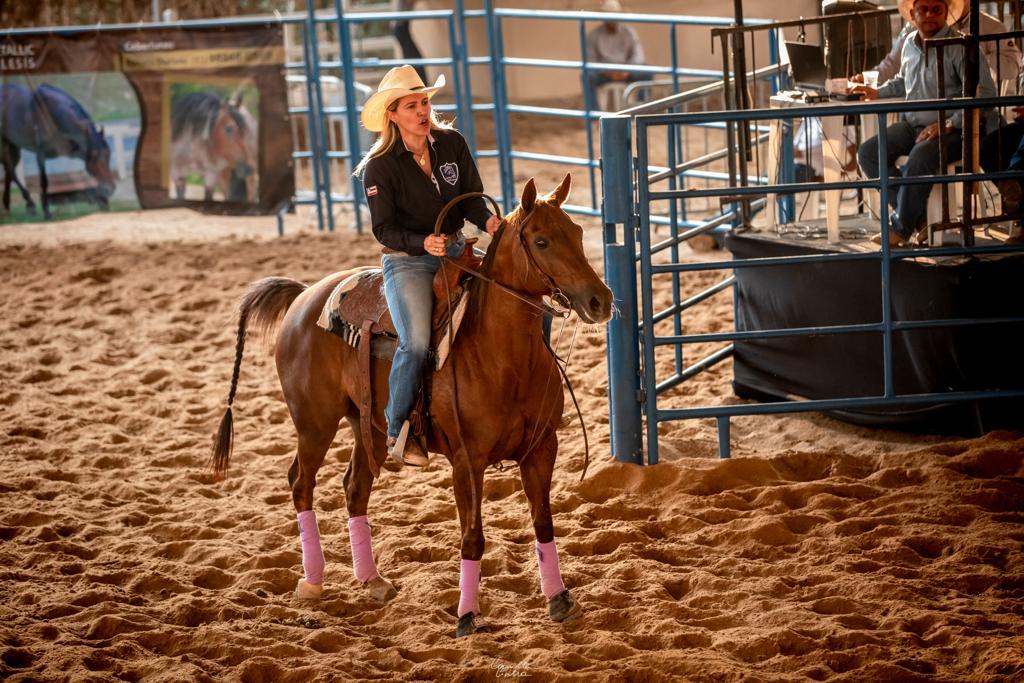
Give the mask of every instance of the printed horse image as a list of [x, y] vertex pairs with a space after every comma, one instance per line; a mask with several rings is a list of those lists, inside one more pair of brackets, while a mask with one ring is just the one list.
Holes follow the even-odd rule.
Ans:
[[[540, 303], [544, 295], [558, 296], [587, 323], [601, 323], [610, 319], [613, 295], [588, 262], [583, 249], [582, 230], [560, 207], [570, 192], [569, 174], [547, 197], [539, 198], [532, 178], [525, 186], [519, 207], [509, 215], [495, 235], [479, 273], [467, 284], [468, 305], [447, 361], [426, 380], [431, 398], [426, 443], [430, 452], [444, 454], [453, 467], [453, 488], [461, 526], [461, 561], [458, 637], [486, 629], [479, 617], [478, 589], [484, 542], [481, 513], [484, 470], [506, 459], [518, 464], [535, 531], [541, 582], [550, 617], [559, 622], [580, 612], [580, 606], [561, 582], [549, 498], [558, 445], [556, 431], [564, 407], [558, 365], [543, 340]], [[305, 578], [299, 580], [295, 594], [301, 598], [320, 598], [324, 563], [313, 508], [314, 480], [343, 418], [352, 427], [355, 442], [344, 480], [355, 576], [378, 601], [396, 596], [394, 585], [381, 576], [374, 564], [367, 513], [372, 486], [386, 458], [384, 408], [390, 363], [370, 357], [317, 326], [317, 319], [336, 285], [364, 268], [332, 274], [310, 287], [289, 278], [266, 278], [253, 284], [242, 298], [234, 372], [226, 411], [215, 440], [212, 465], [221, 476], [228, 468], [233, 436], [231, 409], [236, 390], [247, 326], [270, 336], [277, 329], [275, 358], [283, 394], [298, 434], [298, 450], [287, 474], [299, 522]], [[371, 368], [373, 401], [361, 409], [360, 359]]]
[[202, 175], [205, 201], [212, 201], [216, 189], [222, 193], [226, 201], [243, 202], [252, 200], [257, 158], [255, 120], [242, 104], [240, 95], [229, 101], [211, 92], [192, 92], [174, 103], [171, 119], [170, 171], [177, 199], [184, 199], [187, 175], [193, 174]]
[[33, 90], [14, 83], [5, 83], [0, 86], [0, 160], [5, 172], [3, 203], [5, 210], [10, 210], [10, 188], [12, 181], [21, 192], [29, 211], [34, 213], [35, 207], [26, 188], [14, 173], [24, 149], [35, 153], [38, 163], [40, 185], [44, 216], [50, 218], [46, 159], [59, 157], [70, 157], [84, 160], [87, 172], [98, 182], [93, 196], [104, 210], [117, 185], [110, 168], [110, 151], [102, 128], [97, 128], [81, 104], [64, 91], [44, 83]]

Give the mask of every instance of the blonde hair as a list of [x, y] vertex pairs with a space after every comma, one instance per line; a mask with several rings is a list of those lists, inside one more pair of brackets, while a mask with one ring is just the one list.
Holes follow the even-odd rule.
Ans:
[[[360, 177], [369, 161], [374, 158], [384, 155], [392, 149], [401, 138], [397, 124], [389, 119], [386, 125], [370, 148], [353, 171], [354, 176]], [[430, 118], [430, 130], [454, 130], [454, 125], [449, 121], [444, 121], [438, 118], [436, 110], [431, 107]], [[388, 106], [387, 111], [396, 111], [399, 100], [396, 100]]]

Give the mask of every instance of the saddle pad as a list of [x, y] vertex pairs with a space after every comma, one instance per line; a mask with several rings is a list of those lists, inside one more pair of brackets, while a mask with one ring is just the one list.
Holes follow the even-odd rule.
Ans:
[[368, 319], [376, 322], [372, 328], [371, 355], [383, 360], [392, 360], [397, 346], [397, 340], [383, 294], [382, 285], [382, 272], [378, 269], [370, 269], [352, 275], [337, 285], [325, 303], [317, 322], [319, 327], [341, 338], [352, 347], [358, 348], [360, 343], [362, 322]]
[[334, 289], [326, 301], [319, 318], [317, 322], [318, 326], [326, 330], [330, 331], [330, 322], [331, 314], [338, 311], [342, 300], [347, 292], [352, 290], [365, 278], [382, 272], [378, 269], [370, 269], [356, 273], [341, 281]]
[[[397, 347], [398, 339], [383, 292], [383, 276], [379, 268], [356, 273], [338, 284], [327, 299], [317, 322], [319, 327], [341, 338], [352, 347], [358, 348], [361, 341], [363, 321], [374, 320], [371, 330], [371, 354], [380, 359], [391, 361]], [[452, 342], [463, 320], [468, 298], [462, 286], [456, 286], [453, 291], [454, 310], [450, 331], [442, 303], [435, 299], [432, 341], [435, 352], [435, 368], [440, 369], [448, 357]]]

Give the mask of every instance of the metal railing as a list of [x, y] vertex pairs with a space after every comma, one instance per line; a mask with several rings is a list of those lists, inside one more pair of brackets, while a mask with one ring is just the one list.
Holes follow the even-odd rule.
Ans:
[[[661, 128], [724, 120], [749, 125], [765, 121], [814, 116], [876, 116], [883, 132], [886, 118], [891, 112], [968, 109], [1024, 105], [1024, 97], [940, 100], [811, 106], [788, 109], [606, 117], [602, 120], [603, 170], [606, 275], [614, 293], [621, 320], [608, 328], [612, 452], [618, 460], [636, 462], [658, 463], [658, 425], [664, 421], [714, 417], [718, 426], [720, 456], [729, 457], [729, 418], [746, 415], [841, 410], [883, 406], [951, 403], [1024, 397], [1024, 387], [897, 394], [893, 379], [893, 334], [929, 328], [1016, 324], [1024, 322], [1024, 316], [1004, 315], [987, 318], [899, 320], [893, 318], [891, 291], [891, 265], [894, 260], [1020, 254], [1024, 246], [1010, 244], [893, 250], [887, 239], [891, 227], [884, 211], [880, 219], [881, 251], [874, 252], [822, 254], [709, 262], [683, 262], [675, 258], [656, 262], [653, 257], [662, 245], [655, 242], [650, 207], [653, 202], [700, 197], [747, 197], [755, 201], [773, 201], [773, 195], [815, 190], [878, 189], [882, 207], [887, 206], [890, 193], [905, 185], [1024, 179], [1024, 172], [964, 173], [889, 179], [885, 168], [886, 136], [879, 136], [879, 178], [822, 183], [783, 183], [743, 187], [653, 190], [645, 180], [634, 183], [635, 171], [631, 154], [617, 149], [632, 150], [635, 135], [636, 167], [646, 167], [651, 137]], [[658, 399], [681, 382], [731, 357], [735, 342], [797, 336], [854, 334], [868, 332], [882, 335], [882, 392], [878, 395], [756, 403], [663, 407]], [[879, 262], [881, 285], [880, 318], [873, 323], [684, 334], [676, 324], [672, 334], [657, 334], [655, 324], [725, 292], [733, 292], [734, 319], [738, 320], [734, 277], [738, 269], [833, 263], [841, 261]], [[728, 271], [734, 275], [684, 300], [678, 288], [678, 275], [705, 271]], [[655, 311], [653, 280], [665, 276], [673, 277], [671, 305]], [[675, 363], [667, 376], [660, 376], [654, 352], [660, 347], [672, 348]], [[683, 364], [685, 346], [725, 344], [688, 364]]]
[[[586, 156], [570, 156], [513, 149], [510, 133], [498, 138], [502, 183], [502, 195], [506, 198], [505, 209], [511, 209], [513, 196], [514, 160], [531, 160], [585, 168], [589, 177], [590, 205], [566, 205], [566, 211], [589, 215], [600, 215], [596, 174], [600, 164], [591, 123], [604, 115], [591, 100], [589, 79], [592, 72], [610, 69], [638, 74], [668, 76], [675, 91], [681, 90], [682, 80], [695, 77], [721, 80], [722, 72], [714, 70], [688, 68], [680, 64], [677, 31], [686, 27], [719, 27], [731, 24], [732, 18], [597, 12], [576, 12], [514, 9], [493, 9], [490, 0], [485, 0], [485, 10], [491, 18], [489, 23], [490, 41], [493, 52], [492, 66], [496, 97], [495, 106], [499, 121], [507, 122], [510, 114], [521, 114], [581, 120], [584, 124]], [[670, 57], [668, 65], [609, 64], [589, 61], [586, 53], [587, 21], [591, 22], [612, 21], [634, 24], [662, 25], [666, 30]], [[505, 85], [509, 67], [522, 68], [566, 69], [578, 72], [584, 97], [583, 110], [510, 103]], [[509, 19], [567, 22], [576, 22], [580, 60], [566, 60], [523, 57], [509, 57], [504, 54], [503, 23]], [[777, 50], [773, 39], [770, 44], [770, 61], [777, 61]], [[706, 126], [713, 128], [721, 127], [720, 123], [710, 122]], [[754, 20], [755, 24], [768, 23], [763, 20]], [[713, 88], [705, 93], [717, 92]]]

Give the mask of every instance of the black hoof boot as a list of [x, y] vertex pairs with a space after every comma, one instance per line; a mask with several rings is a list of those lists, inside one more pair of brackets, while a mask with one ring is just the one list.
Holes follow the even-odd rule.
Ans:
[[470, 612], [459, 618], [456, 631], [456, 637], [458, 638], [478, 633], [490, 632], [490, 628], [480, 617], [472, 612]]
[[579, 604], [572, 596], [569, 590], [564, 590], [549, 601], [548, 604], [549, 617], [556, 622], [561, 622], [573, 619], [581, 613], [582, 609]]

